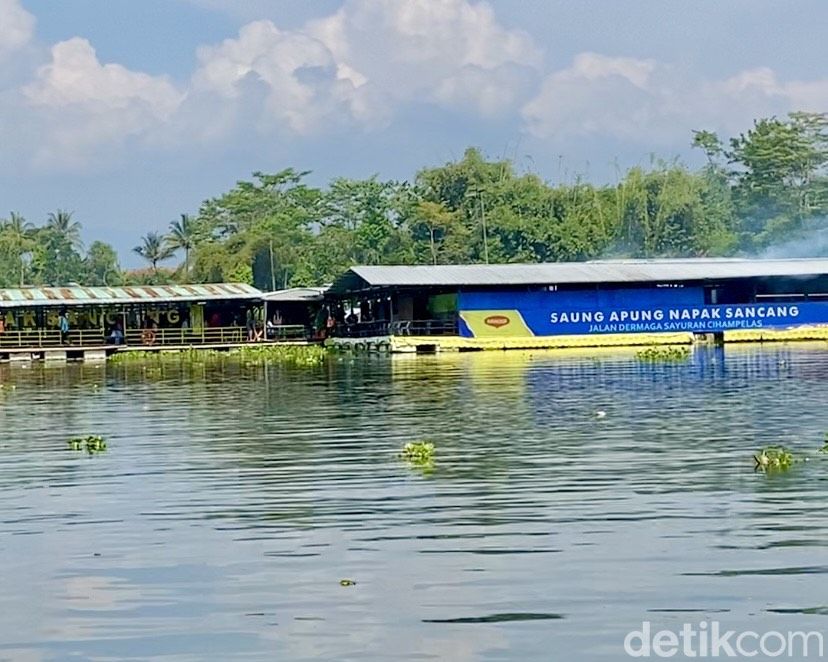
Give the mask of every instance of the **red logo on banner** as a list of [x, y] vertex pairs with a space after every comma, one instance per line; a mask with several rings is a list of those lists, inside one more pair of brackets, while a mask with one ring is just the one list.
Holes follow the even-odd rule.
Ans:
[[511, 319], [503, 315], [493, 315], [484, 319], [484, 323], [495, 328], [500, 328], [509, 324]]

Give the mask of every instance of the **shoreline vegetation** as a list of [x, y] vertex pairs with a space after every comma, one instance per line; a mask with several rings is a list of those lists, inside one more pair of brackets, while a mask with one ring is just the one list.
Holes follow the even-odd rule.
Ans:
[[[704, 166], [693, 170], [677, 160], [652, 159], [648, 167], [630, 167], [611, 184], [594, 184], [581, 177], [549, 182], [542, 173], [521, 172], [511, 160], [488, 160], [478, 149], [468, 148], [462, 158], [438, 167], [423, 167], [411, 181], [336, 178], [323, 188], [307, 184], [308, 172], [288, 168], [273, 174], [257, 172], [228, 191], [203, 202], [197, 212], [170, 222], [166, 232], [148, 231], [133, 251], [148, 263], [146, 269], [122, 270], [114, 247], [97, 239], [86, 248], [81, 241], [81, 224], [70, 211], [56, 210], [39, 227], [13, 212], [0, 223], [0, 287], [78, 283], [85, 285], [160, 284], [180, 282], [244, 282], [266, 290], [327, 283], [353, 264], [414, 264], [546, 262], [628, 257], [799, 256], [823, 254], [828, 250], [828, 114], [799, 113], [756, 120], [748, 131], [726, 139], [706, 130], [695, 131], [690, 141], [707, 158]], [[166, 267], [176, 258], [178, 267]]]

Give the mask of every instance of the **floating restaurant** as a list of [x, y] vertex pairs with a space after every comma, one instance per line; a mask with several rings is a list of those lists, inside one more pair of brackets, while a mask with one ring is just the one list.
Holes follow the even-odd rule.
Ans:
[[[104, 287], [35, 287], [0, 290], [0, 359], [10, 360], [53, 359], [100, 359], [119, 351], [129, 350], [152, 351], [193, 348], [227, 349], [252, 341], [305, 341], [308, 334], [306, 316], [302, 317], [291, 294], [283, 294], [284, 300], [262, 292], [248, 284], [217, 284]], [[284, 310], [286, 315], [276, 323], [268, 317], [271, 301]]]
[[828, 259], [757, 260], [737, 259], [673, 259], [665, 260], [613, 260], [573, 263], [409, 266], [353, 266], [327, 287], [289, 289], [266, 293], [246, 284], [218, 284], [116, 287], [37, 287], [0, 290], [0, 360], [65, 359], [99, 359], [124, 350], [229, 349], [253, 342], [326, 342], [343, 348], [400, 352], [466, 351], [470, 350], [593, 347], [790, 340], [828, 340]]
[[337, 324], [333, 344], [362, 349], [378, 348], [393, 351], [420, 351], [615, 346], [694, 343], [699, 341], [734, 342], [784, 340], [828, 340], [828, 259], [757, 260], [720, 258], [708, 259], [611, 260], [575, 263], [410, 266], [355, 266], [333, 282], [326, 295], [332, 309], [352, 311], [344, 323]]

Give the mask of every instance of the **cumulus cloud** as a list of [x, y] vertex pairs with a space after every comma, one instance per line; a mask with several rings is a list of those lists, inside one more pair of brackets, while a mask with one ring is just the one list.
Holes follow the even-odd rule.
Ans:
[[659, 146], [685, 143], [691, 129], [708, 127], [730, 132], [742, 130], [756, 117], [783, 114], [793, 110], [823, 111], [828, 103], [828, 80], [781, 82], [771, 69], [761, 68], [745, 71], [724, 79], [702, 79], [669, 65], [648, 60], [585, 53], [577, 56], [569, 67], [546, 76], [536, 97], [523, 106], [522, 114], [527, 130], [537, 137], [545, 139], [561, 136], [608, 136]]
[[191, 93], [203, 95], [213, 93], [240, 109], [250, 109], [249, 93], [263, 106], [256, 122], [261, 127], [280, 127], [302, 136], [345, 124], [375, 127], [387, 125], [397, 106], [414, 101], [494, 115], [514, 107], [519, 96], [526, 95], [532, 75], [540, 67], [541, 53], [525, 33], [501, 27], [489, 5], [471, 3], [466, 0], [351, 0], [335, 13], [296, 30], [282, 30], [267, 19], [246, 24], [235, 38], [200, 48]]
[[170, 115], [180, 102], [180, 96], [171, 83], [164, 77], [154, 77], [144, 73], [132, 71], [118, 64], [100, 64], [94, 49], [86, 39], [74, 38], [56, 44], [51, 50], [51, 62], [39, 68], [35, 80], [24, 88], [24, 95], [33, 105], [50, 106], [83, 106], [90, 110], [99, 109], [105, 111], [110, 109], [123, 110], [138, 104], [150, 115], [161, 119]]
[[526, 89], [527, 80], [542, 67], [542, 53], [527, 33], [503, 27], [498, 21], [491, 7], [484, 3], [473, 4], [464, 0], [350, 0], [334, 15], [309, 23], [307, 30], [330, 48], [337, 61], [364, 79], [371, 81], [395, 102], [424, 101], [450, 107], [471, 108], [484, 114], [492, 114], [509, 109]]
[[328, 47], [321, 41], [303, 32], [282, 31], [270, 21], [264, 20], [244, 25], [236, 39], [229, 39], [216, 46], [205, 46], [198, 50], [199, 67], [193, 76], [191, 94], [214, 93], [230, 104], [247, 105], [251, 99], [247, 93], [251, 91], [263, 101], [259, 120], [263, 126], [278, 125], [298, 134], [308, 134], [334, 122], [343, 115], [361, 121], [380, 120], [385, 110], [377, 103], [372, 103], [372, 88], [366, 79], [336, 60]]
[[[33, 36], [35, 21], [16, 0], [0, 0], [0, 65], [11, 67], [25, 82], [6, 85], [0, 79], [0, 143], [54, 167], [74, 167], [131, 152], [131, 148], [175, 150], [204, 143], [218, 149], [255, 140], [276, 141], [382, 129], [411, 109], [444, 108], [460, 117], [488, 118], [516, 133], [525, 132], [542, 141], [576, 141], [584, 136], [607, 137], [652, 149], [686, 145], [691, 128], [711, 128], [728, 132], [743, 130], [753, 118], [797, 109], [822, 110], [828, 105], [828, 80], [785, 81], [769, 68], [750, 69], [722, 79], [706, 79], [656, 60], [582, 52], [565, 68], [544, 72], [544, 53], [527, 33], [502, 25], [489, 4], [472, 0], [346, 0], [336, 12], [293, 29], [284, 29], [268, 19], [246, 23], [234, 37], [198, 48], [193, 74], [178, 82], [99, 60], [91, 43], [78, 37], [53, 45], [49, 51], [38, 48]], [[225, 0], [190, 0], [203, 6], [226, 5]], [[34, 56], [39, 66], [28, 66]]]
[[[100, 62], [91, 43], [78, 37], [55, 44], [30, 81], [15, 90], [17, 109], [33, 135], [38, 135], [35, 161], [55, 166], [75, 166], [116, 152], [125, 145], [174, 148], [184, 142], [222, 145], [252, 133], [271, 138], [327, 135], [348, 130], [375, 130], [389, 125], [398, 109], [412, 103], [430, 105], [488, 116], [505, 115], [519, 107], [540, 77], [541, 52], [526, 33], [501, 26], [489, 4], [461, 0], [347, 0], [337, 12], [296, 29], [284, 30], [269, 20], [255, 20], [243, 26], [235, 37], [200, 47], [196, 52], [197, 65], [189, 79], [175, 84], [164, 76], [153, 76], [112, 63]], [[31, 38], [32, 21], [14, 0], [0, 0], [0, 7], [16, 18], [16, 44]], [[11, 30], [8, 20], [1, 29]]]
[[27, 45], [32, 38], [35, 26], [35, 18], [20, 5], [19, 0], [0, 0], [0, 60]]
[[72, 166], [93, 156], [98, 147], [122, 143], [133, 137], [139, 137], [172, 118], [183, 96], [166, 77], [157, 77], [130, 70], [118, 64], [102, 64], [88, 41], [79, 37], [55, 44], [51, 50], [51, 60], [37, 69], [34, 80], [21, 89], [21, 102], [34, 113], [32, 120], [42, 125], [42, 131], [35, 160], [56, 164], [65, 162]]

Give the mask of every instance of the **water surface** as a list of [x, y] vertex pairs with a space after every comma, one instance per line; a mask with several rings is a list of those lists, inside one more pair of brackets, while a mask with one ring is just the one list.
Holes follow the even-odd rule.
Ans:
[[[754, 474], [751, 455], [761, 445], [781, 442], [803, 453], [817, 450], [827, 429], [828, 349], [825, 345], [701, 350], [685, 365], [641, 365], [631, 352], [564, 354], [508, 352], [431, 357], [343, 358], [321, 367], [302, 370], [219, 361], [136, 365], [0, 368], [0, 659], [270, 659], [623, 660], [623, 636], [649, 619], [656, 629], [713, 618], [733, 629], [820, 629], [828, 625], [828, 458], [797, 466], [787, 477]], [[402, 444], [415, 439], [432, 439], [439, 452], [433, 471], [413, 469], [395, 457]], [[108, 439], [108, 452], [92, 457], [65, 449], [67, 437], [99, 433]]]

